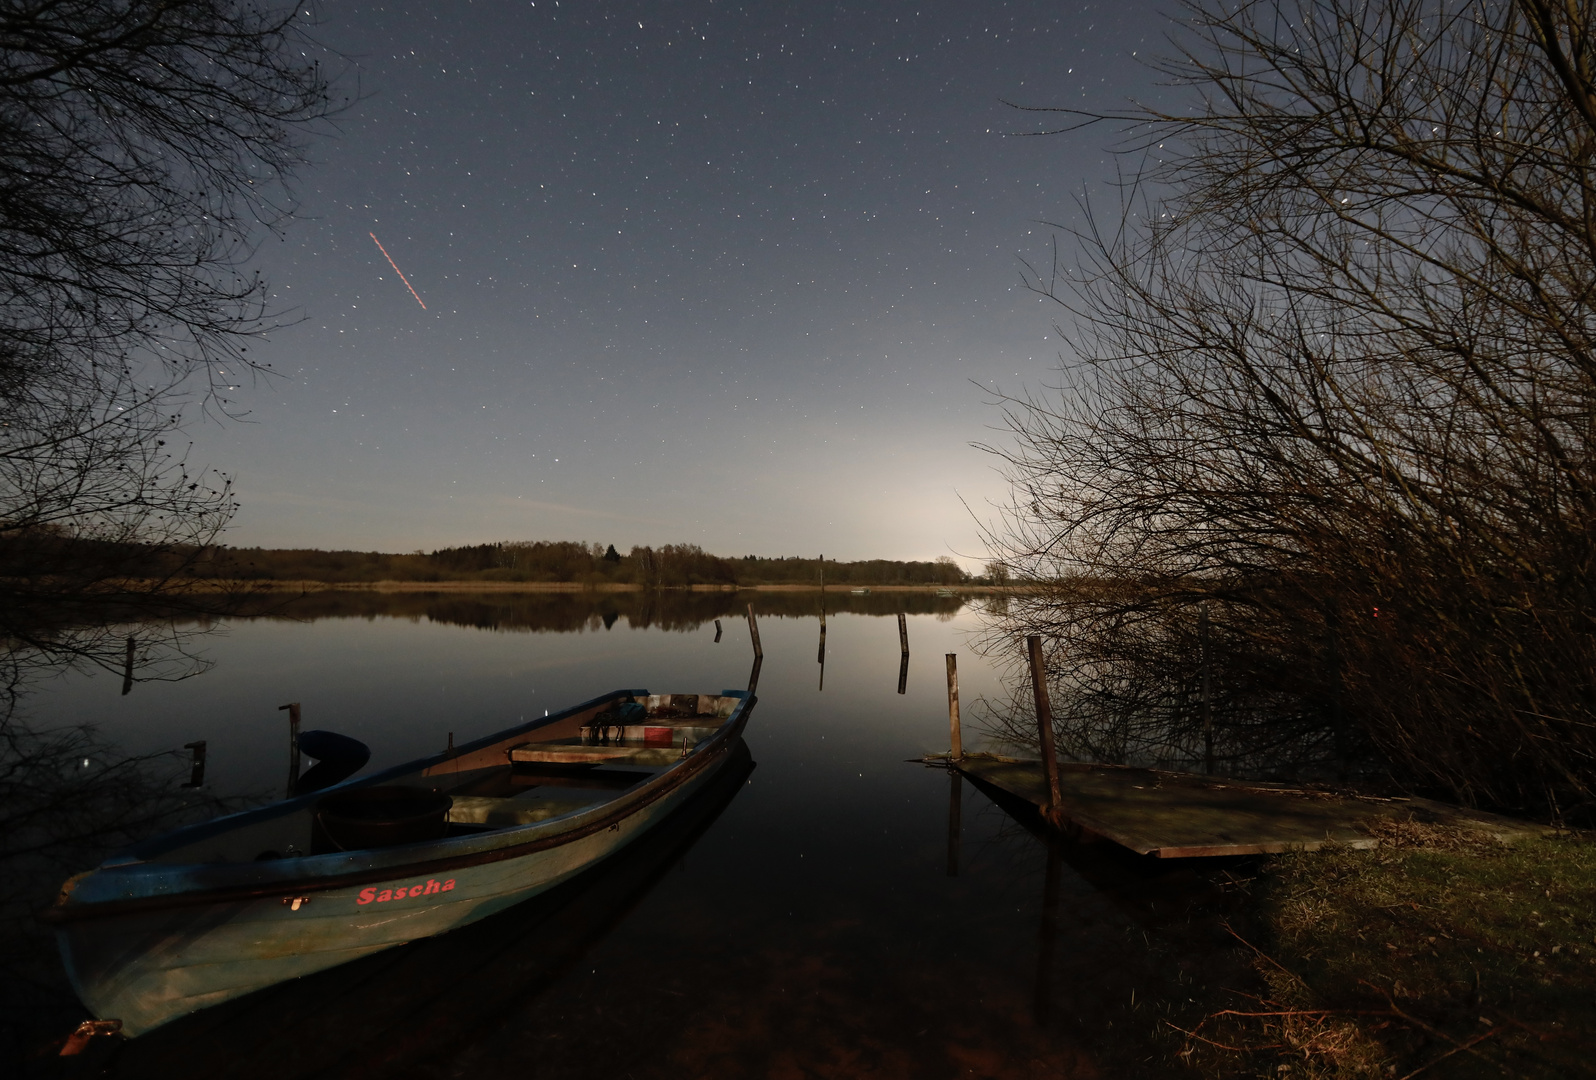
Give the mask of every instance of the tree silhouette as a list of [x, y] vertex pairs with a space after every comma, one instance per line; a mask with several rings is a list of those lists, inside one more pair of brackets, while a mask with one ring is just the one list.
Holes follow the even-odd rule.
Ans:
[[211, 541], [235, 509], [229, 478], [191, 465], [179, 432], [184, 406], [197, 398], [224, 414], [238, 411], [234, 391], [261, 370], [248, 358], [248, 341], [270, 325], [265, 283], [244, 266], [262, 232], [283, 224], [293, 206], [283, 181], [302, 158], [306, 129], [332, 112], [329, 83], [300, 27], [309, 14], [301, 5], [274, 9], [227, 0], [5, 0], [0, 5], [0, 580], [1, 631], [47, 648], [37, 608], [60, 600], [156, 587], [172, 575], [171, 560], [150, 562], [150, 552], [193, 552]]
[[[1113, 116], [1058, 112], [1065, 124], [1128, 123], [1133, 180], [1122, 218], [1084, 228], [1085, 261], [1039, 268], [1032, 285], [1068, 309], [1062, 331], [1079, 355], [1061, 394], [1007, 399], [1014, 498], [992, 539], [1017, 575], [1051, 583], [1046, 592], [1010, 605], [1012, 629], [1047, 632], [1060, 644], [1053, 659], [1090, 743], [1188, 754], [1199, 739], [1199, 656], [1212, 671], [1212, 711], [1233, 760], [1290, 746], [1312, 758], [1365, 739], [1406, 782], [1497, 805], [1546, 807], [1596, 796], [1596, 482], [1592, 454], [1596, 422], [1596, 20], [1591, 3], [1422, 0], [1273, 2], [1187, 7], [1180, 52], [1159, 68], [1196, 99], [1190, 111], [1133, 110]], [[1201, 606], [1211, 613], [1210, 646], [1198, 644]]]

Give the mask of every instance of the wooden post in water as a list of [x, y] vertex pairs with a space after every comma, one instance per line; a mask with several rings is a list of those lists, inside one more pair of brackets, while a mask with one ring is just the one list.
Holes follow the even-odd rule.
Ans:
[[824, 577], [824, 558], [823, 553], [819, 557], [819, 584], [820, 590], [823, 594], [825, 588]]
[[948, 704], [950, 727], [950, 761], [956, 761], [963, 757], [962, 747], [960, 711], [956, 661], [956, 654], [950, 652], [946, 657]]
[[906, 626], [906, 618], [905, 613], [899, 612], [897, 616], [898, 626], [900, 638], [901, 652], [905, 657], [909, 655], [909, 647]]
[[1059, 775], [1054, 743], [1053, 726], [1040, 636], [1032, 635], [1026, 638], [1033, 686], [1033, 693], [1040, 741], [1041, 761], [1050, 801], [1044, 812], [1050, 818], [1056, 815], [1061, 803]]
[[1209, 642], [1209, 619], [1206, 603], [1200, 607], [1199, 625], [1201, 678], [1201, 701], [1205, 755], [1205, 771], [1209, 774], [1213, 774], [1215, 770], [1211, 700]]
[[825, 607], [822, 601], [820, 613], [820, 619], [819, 640], [817, 656], [817, 662], [820, 666], [819, 690], [823, 691], [825, 668], [826, 638], [827, 631]]
[[126, 654], [124, 676], [121, 692], [123, 696], [129, 694], [133, 684], [133, 674], [136, 644], [134, 636], [130, 635], [126, 642]]
[[755, 615], [751, 602], [747, 606], [747, 616], [755, 658], [762, 659], [763, 653]]
[[947, 877], [958, 877], [960, 860], [962, 799], [962, 778], [958, 769], [949, 769], [950, 779], [950, 790], [947, 847]]
[[909, 655], [905, 652], [901, 657], [897, 690], [898, 695], [906, 695], [906, 690], [909, 661]]
[[205, 740], [199, 740], [185, 744], [184, 748], [192, 750], [191, 775], [189, 782], [181, 786], [187, 788], [198, 788], [203, 785], [205, 769], [207, 744]]
[[286, 791], [288, 797], [294, 796], [300, 776], [300, 761], [299, 738], [301, 715], [301, 705], [297, 701], [279, 707], [279, 711], [289, 711], [290, 739], [290, 757], [288, 779]]
[[715, 629], [716, 633], [715, 634], [714, 643], [719, 643], [722, 635], [722, 629], [721, 620], [717, 618], [714, 621]]

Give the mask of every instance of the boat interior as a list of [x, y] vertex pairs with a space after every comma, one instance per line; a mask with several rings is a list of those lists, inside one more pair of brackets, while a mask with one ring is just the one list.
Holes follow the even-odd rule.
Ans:
[[152, 843], [136, 853], [139, 861], [181, 864], [254, 861], [353, 850], [328, 839], [324, 801], [362, 786], [381, 784], [449, 795], [447, 819], [429, 839], [472, 835], [537, 823], [613, 801], [659, 777], [723, 729], [742, 700], [740, 696], [701, 694], [622, 695], [546, 722], [537, 721], [419, 762], [357, 780], [347, 785], [270, 806], [170, 836], [171, 844]]

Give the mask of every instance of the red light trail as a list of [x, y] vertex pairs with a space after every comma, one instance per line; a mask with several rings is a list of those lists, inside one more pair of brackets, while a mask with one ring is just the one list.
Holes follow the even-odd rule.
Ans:
[[391, 266], [421, 307], [426, 311], [426, 306], [408, 280], [381, 243], [375, 236], [374, 232], [369, 232], [369, 234]]

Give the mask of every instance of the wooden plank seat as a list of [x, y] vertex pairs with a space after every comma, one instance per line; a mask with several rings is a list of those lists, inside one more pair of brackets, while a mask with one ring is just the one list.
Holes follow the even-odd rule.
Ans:
[[672, 765], [683, 757], [683, 748], [675, 745], [650, 745], [642, 743], [613, 743], [606, 745], [594, 745], [572, 742], [530, 742], [513, 747], [508, 751], [511, 763], [549, 763], [598, 765], [612, 763], [623, 763], [629, 765], [662, 767]]

